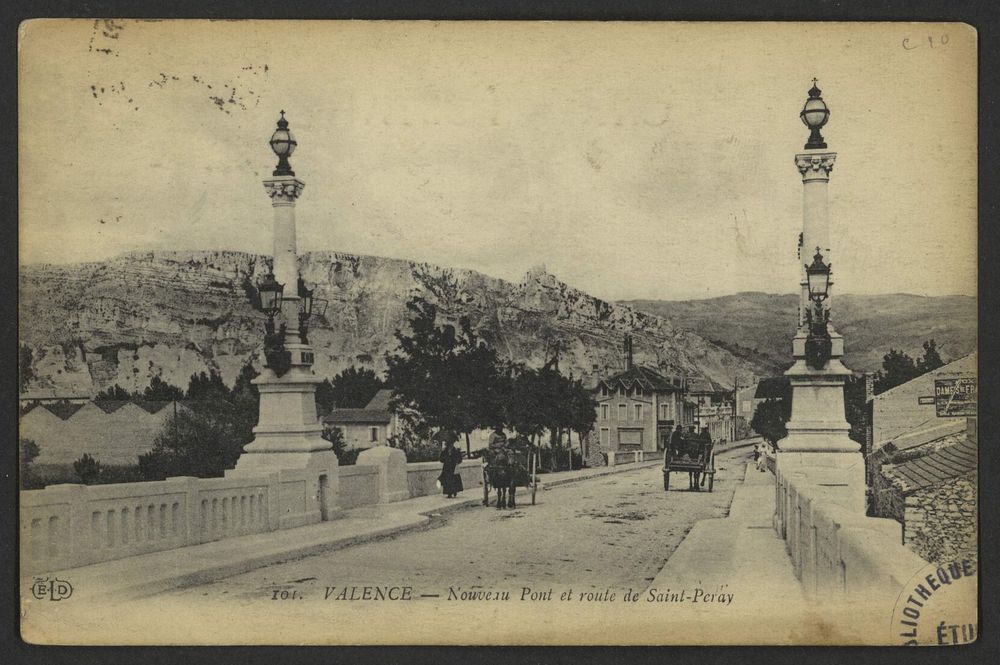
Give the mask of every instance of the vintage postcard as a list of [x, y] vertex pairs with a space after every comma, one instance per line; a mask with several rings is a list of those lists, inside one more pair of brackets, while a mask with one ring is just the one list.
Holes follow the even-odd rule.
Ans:
[[36, 644], [961, 645], [978, 640], [977, 233], [977, 33], [966, 24], [101, 20], [28, 20], [19, 33], [19, 471], [21, 632]]

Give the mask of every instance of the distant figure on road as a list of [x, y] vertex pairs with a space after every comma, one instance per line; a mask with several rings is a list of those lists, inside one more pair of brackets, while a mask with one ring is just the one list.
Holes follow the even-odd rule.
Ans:
[[766, 455], [765, 448], [759, 444], [756, 444], [754, 451], [754, 458], [757, 469], [761, 472], [766, 471]]
[[672, 454], [676, 456], [682, 454], [684, 447], [684, 438], [682, 426], [678, 424], [671, 436], [669, 444]]
[[463, 488], [461, 476], [456, 473], [457, 466], [461, 463], [462, 455], [460, 451], [454, 447], [455, 439], [453, 436], [446, 439], [443, 444], [443, 448], [440, 456], [440, 460], [443, 466], [439, 478], [443, 492], [447, 498], [455, 498]]

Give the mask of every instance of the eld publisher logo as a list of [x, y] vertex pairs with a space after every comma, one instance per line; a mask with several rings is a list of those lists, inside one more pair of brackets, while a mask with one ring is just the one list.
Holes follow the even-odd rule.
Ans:
[[72, 595], [73, 589], [69, 582], [55, 578], [56, 579], [44, 578], [35, 578], [34, 582], [31, 588], [32, 595], [39, 600], [43, 600], [58, 601], [67, 599]]

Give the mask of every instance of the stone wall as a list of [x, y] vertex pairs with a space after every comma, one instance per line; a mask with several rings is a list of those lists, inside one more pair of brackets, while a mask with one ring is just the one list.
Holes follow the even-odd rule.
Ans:
[[977, 560], [977, 535], [978, 531], [977, 508], [977, 481], [975, 472], [937, 485], [912, 492], [905, 497], [905, 510], [903, 518], [903, 537], [906, 544], [923, 558], [936, 563], [943, 563], [964, 559]]
[[902, 524], [904, 517], [904, 497], [901, 489], [893, 484], [890, 479], [881, 473], [875, 473], [871, 487], [871, 494], [872, 516], [894, 519]]
[[[884, 607], [889, 613], [907, 581], [928, 563], [903, 545], [901, 525], [894, 520], [865, 517], [864, 495], [856, 490], [864, 487], [863, 466], [853, 461], [843, 467], [790, 463], [784, 458], [794, 453], [779, 452], [777, 463], [775, 529], [784, 540], [796, 574], [809, 598], [821, 602], [865, 602]], [[833, 461], [837, 454], [828, 454]]]

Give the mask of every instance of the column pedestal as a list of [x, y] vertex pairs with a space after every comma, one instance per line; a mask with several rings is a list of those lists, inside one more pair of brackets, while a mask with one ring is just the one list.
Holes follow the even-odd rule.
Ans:
[[[817, 485], [828, 488], [831, 499], [853, 513], [864, 515], [866, 510], [866, 490], [865, 467], [860, 445], [849, 438], [850, 426], [845, 417], [844, 384], [853, 373], [842, 364], [843, 338], [830, 325], [831, 359], [819, 370], [809, 367], [805, 359], [805, 341], [808, 335], [807, 327], [800, 328], [793, 341], [794, 365], [784, 373], [789, 378], [792, 389], [792, 415], [786, 426], [789, 434], [779, 442], [776, 460], [779, 498], [785, 483]], [[775, 524], [780, 530], [783, 525]]]
[[277, 511], [279, 528], [288, 528], [332, 519], [338, 511], [336, 500], [339, 478], [337, 457], [330, 443], [321, 437], [323, 427], [316, 415], [315, 386], [319, 381], [308, 368], [294, 367], [279, 378], [267, 367], [253, 382], [260, 392], [260, 415], [253, 442], [247, 444], [234, 469], [227, 471], [226, 476], [278, 476], [271, 480], [279, 485], [277, 504], [269, 506], [269, 510]]

